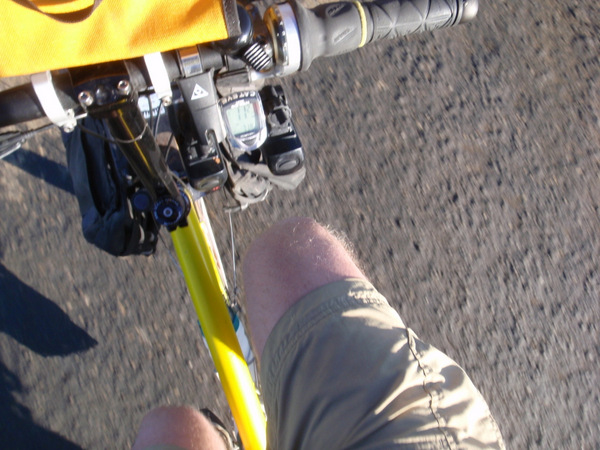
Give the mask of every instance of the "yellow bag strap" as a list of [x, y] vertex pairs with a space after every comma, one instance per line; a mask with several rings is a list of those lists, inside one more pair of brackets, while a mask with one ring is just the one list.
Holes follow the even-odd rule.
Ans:
[[38, 5], [29, 0], [11, 0], [20, 5], [37, 11], [60, 22], [67, 23], [73, 23], [80, 22], [88, 18], [103, 0], [94, 0], [93, 4], [80, 10], [61, 13], [50, 13], [40, 9]]

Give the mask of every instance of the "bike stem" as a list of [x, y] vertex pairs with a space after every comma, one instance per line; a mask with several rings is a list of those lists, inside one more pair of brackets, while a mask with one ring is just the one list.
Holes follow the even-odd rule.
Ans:
[[127, 69], [120, 62], [101, 66], [103, 73], [99, 74], [87, 70], [83, 72], [73, 71], [76, 83], [75, 87], [81, 105], [91, 117], [105, 121], [112, 138], [126, 158], [152, 200], [154, 218], [162, 225], [173, 227], [184, 221], [189, 211], [189, 203], [180, 190], [168, 168], [150, 128], [139, 109], [138, 102], [137, 89], [133, 89]]

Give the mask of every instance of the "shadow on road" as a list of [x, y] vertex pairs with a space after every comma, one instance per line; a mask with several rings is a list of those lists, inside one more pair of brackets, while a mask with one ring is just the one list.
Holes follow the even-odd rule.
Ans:
[[13, 396], [13, 392], [19, 392], [23, 389], [17, 377], [0, 361], [0, 440], [7, 446], [4, 448], [21, 449], [37, 448], [74, 450], [82, 448], [64, 438], [35, 424], [28, 409], [17, 402]]
[[0, 332], [6, 333], [35, 352], [43, 356], [62, 356], [89, 349], [98, 343], [82, 329], [72, 322], [68, 316], [57, 306], [51, 301], [22, 282], [0, 263]]
[[68, 169], [64, 166], [27, 149], [20, 149], [3, 159], [3, 160], [48, 183], [71, 194], [74, 193], [72, 184]]
[[[42, 356], [62, 356], [86, 350], [96, 345], [96, 341], [77, 325], [54, 303], [22, 282], [0, 262], [0, 331], [6, 333], [25, 346]], [[34, 423], [29, 410], [17, 402], [13, 394], [22, 391], [22, 386], [17, 376], [13, 373], [0, 360], [0, 441], [10, 445], [6, 448], [78, 449], [79, 447], [57, 434], [47, 430]]]

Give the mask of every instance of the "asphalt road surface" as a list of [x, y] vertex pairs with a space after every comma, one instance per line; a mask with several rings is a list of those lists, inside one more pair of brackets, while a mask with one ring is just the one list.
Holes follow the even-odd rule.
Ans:
[[[475, 23], [394, 42], [381, 42], [348, 55], [315, 62], [308, 72], [286, 79], [285, 86], [307, 154], [308, 174], [302, 186], [293, 192], [273, 191], [268, 200], [234, 217], [238, 249], [242, 254], [252, 237], [277, 220], [292, 215], [309, 215], [348, 234], [366, 272], [420, 337], [448, 353], [465, 368], [488, 401], [510, 448], [598, 448], [600, 444], [600, 370], [599, 366], [600, 280], [600, 8], [596, 0], [482, 1]], [[57, 132], [50, 133], [0, 163], [0, 448], [125, 448], [131, 445], [140, 418], [149, 408], [166, 403], [184, 403], [211, 408], [225, 417], [226, 407], [198, 331], [182, 278], [163, 243], [156, 256], [116, 259], [86, 244], [80, 232], [80, 221]], [[219, 194], [210, 200], [218, 235], [225, 253], [228, 233]]]

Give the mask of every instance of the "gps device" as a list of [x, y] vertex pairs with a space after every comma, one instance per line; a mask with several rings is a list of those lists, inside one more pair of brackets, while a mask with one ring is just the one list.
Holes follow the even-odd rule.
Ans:
[[257, 91], [245, 91], [241, 92], [237, 92], [222, 98], [219, 101], [228, 139], [230, 144], [237, 149], [248, 152], [258, 149], [264, 142], [267, 137], [267, 126], [261, 98]]

